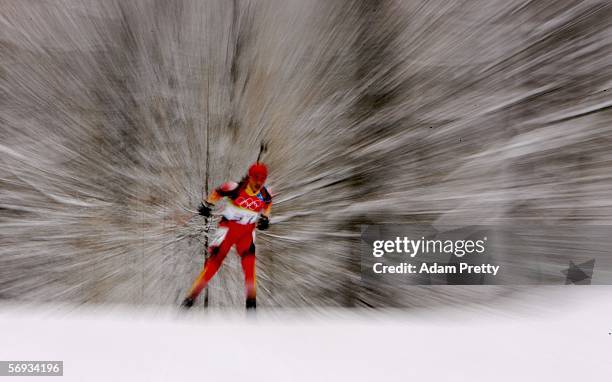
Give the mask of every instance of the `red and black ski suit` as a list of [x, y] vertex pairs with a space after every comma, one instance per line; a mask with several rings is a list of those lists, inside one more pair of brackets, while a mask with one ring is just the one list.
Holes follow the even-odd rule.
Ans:
[[240, 257], [245, 279], [247, 303], [256, 301], [255, 245], [254, 241], [256, 223], [262, 212], [271, 206], [272, 199], [266, 188], [262, 187], [258, 193], [253, 195], [247, 192], [247, 181], [243, 179], [240, 183], [228, 182], [215, 190], [221, 197], [227, 197], [227, 203], [222, 213], [223, 217], [219, 224], [215, 237], [209, 247], [209, 256], [204, 265], [203, 269], [192, 285], [189, 297], [195, 299], [207, 285], [218, 270], [230, 249], [235, 245], [237, 253]]

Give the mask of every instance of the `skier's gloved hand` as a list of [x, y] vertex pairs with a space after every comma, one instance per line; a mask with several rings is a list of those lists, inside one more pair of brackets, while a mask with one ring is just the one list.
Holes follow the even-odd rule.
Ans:
[[198, 210], [199, 214], [206, 217], [210, 217], [211, 215], [211, 210], [214, 205], [210, 203], [206, 202], [203, 202], [198, 208]]
[[269, 219], [267, 216], [263, 215], [262, 215], [258, 221], [257, 226], [258, 229], [261, 230], [265, 230], [269, 228]]

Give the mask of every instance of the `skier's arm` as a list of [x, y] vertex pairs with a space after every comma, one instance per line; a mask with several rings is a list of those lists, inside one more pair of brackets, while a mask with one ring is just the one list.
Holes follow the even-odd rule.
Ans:
[[212, 191], [203, 202], [213, 205], [215, 205], [222, 197], [217, 191], [216, 189]]
[[269, 228], [269, 220], [271, 212], [272, 203], [272, 199], [269, 193], [264, 189], [263, 193], [264, 195], [264, 200], [265, 206], [263, 210], [259, 220], [257, 224], [257, 228], [261, 230], [265, 230]]
[[271, 211], [272, 207], [272, 205], [270, 202], [264, 209], [262, 213], [262, 215], [268, 218], [270, 218]]
[[200, 214], [207, 217], [211, 215], [211, 211], [214, 206], [219, 200], [228, 195], [238, 187], [238, 184], [234, 182], [228, 182], [215, 189], [209, 194], [205, 200], [203, 200], [198, 210]]
[[264, 204], [264, 208], [262, 212], [262, 216], [268, 218], [268, 220], [271, 214], [272, 204], [272, 196], [266, 188], [264, 187], [262, 191]]
[[269, 215], [270, 209], [271, 208], [267, 207], [262, 214], [259, 219], [257, 223], [257, 228], [261, 230], [265, 230], [269, 228]]

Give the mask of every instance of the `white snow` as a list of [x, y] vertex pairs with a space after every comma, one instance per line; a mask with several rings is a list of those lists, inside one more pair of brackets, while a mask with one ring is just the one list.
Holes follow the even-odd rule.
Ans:
[[[94, 310], [73, 307], [37, 308], [12, 305], [0, 308], [1, 337], [0, 360], [64, 360], [64, 377], [49, 380], [77, 381], [419, 381], [605, 381], [612, 375], [612, 334], [612, 287], [569, 287], [539, 288], [521, 300], [488, 307], [443, 308], [432, 310], [376, 311], [356, 310], [300, 311], [259, 309], [257, 317], [248, 317], [242, 312], [196, 310], [188, 312], [172, 311], [149, 308], [137, 312], [133, 309], [100, 307]], [[38, 377], [43, 381], [53, 377]]]

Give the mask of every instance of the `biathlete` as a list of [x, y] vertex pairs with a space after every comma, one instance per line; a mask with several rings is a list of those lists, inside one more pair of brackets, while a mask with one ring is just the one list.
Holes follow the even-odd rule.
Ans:
[[239, 182], [228, 182], [215, 189], [201, 204], [198, 209], [199, 213], [206, 217], [210, 217], [211, 211], [217, 202], [223, 198], [227, 198], [227, 202], [222, 212], [222, 218], [218, 226], [216, 235], [208, 249], [209, 255], [201, 272], [194, 282], [187, 297], [183, 301], [182, 306], [188, 308], [192, 306], [200, 293], [208, 284], [220, 267], [231, 247], [235, 245], [237, 253], [240, 257], [245, 279], [246, 293], [246, 309], [252, 309], [256, 308], [255, 235], [255, 228], [262, 230], [268, 229], [272, 202], [272, 197], [264, 186], [268, 173], [267, 167], [262, 163], [257, 162], [251, 165], [248, 170], [248, 174]]

